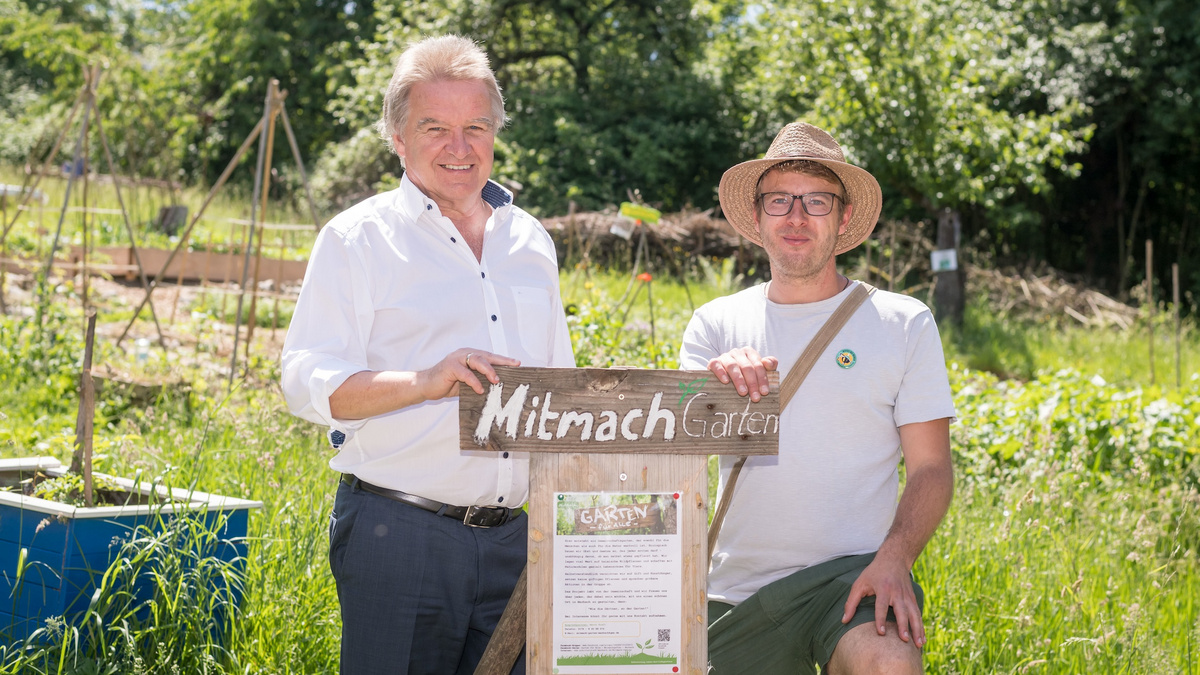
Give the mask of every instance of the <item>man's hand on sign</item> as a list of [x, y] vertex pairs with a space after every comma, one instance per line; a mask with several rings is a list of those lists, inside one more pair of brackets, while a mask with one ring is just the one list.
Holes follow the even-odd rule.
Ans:
[[778, 368], [778, 359], [772, 356], [762, 357], [751, 346], [731, 350], [710, 360], [707, 367], [723, 384], [733, 383], [740, 395], [749, 396], [753, 402], [758, 402], [761, 397], [771, 393], [767, 373]]
[[478, 394], [484, 394], [485, 390], [477, 374], [482, 375], [492, 384], [500, 382], [493, 366], [520, 366], [520, 360], [477, 349], [463, 348], [450, 353], [433, 367], [416, 373], [416, 385], [425, 400], [435, 400], [459, 394], [460, 383], [464, 383]]
[[464, 382], [480, 395], [485, 391], [476, 373], [481, 374], [494, 384], [499, 381], [493, 366], [520, 366], [519, 360], [477, 349], [465, 348], [452, 352], [431, 368], [420, 371], [361, 371], [350, 376], [329, 398], [330, 413], [337, 420], [358, 420], [384, 414], [406, 407], [459, 394], [459, 384]]
[[480, 382], [479, 375], [486, 377], [488, 382], [495, 384], [500, 380], [492, 366], [497, 365], [522, 365], [515, 359], [467, 347], [451, 352], [430, 369], [420, 371], [416, 376], [416, 387], [428, 402], [452, 396], [457, 396], [460, 383], [465, 383], [477, 394], [484, 394], [484, 383]]

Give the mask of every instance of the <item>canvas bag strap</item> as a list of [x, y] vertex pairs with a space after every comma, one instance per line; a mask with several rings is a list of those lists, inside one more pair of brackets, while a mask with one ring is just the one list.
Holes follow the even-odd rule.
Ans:
[[[820, 356], [849, 319], [876, 288], [863, 282], [859, 283], [838, 307], [812, 339], [800, 356], [797, 362], [788, 372], [781, 384], [779, 393], [780, 401], [779, 409], [781, 415], [795, 393]], [[710, 557], [715, 548], [715, 543], [733, 494], [737, 479], [748, 456], [740, 456], [733, 467], [720, 499], [719, 504], [708, 531], [708, 549]]]

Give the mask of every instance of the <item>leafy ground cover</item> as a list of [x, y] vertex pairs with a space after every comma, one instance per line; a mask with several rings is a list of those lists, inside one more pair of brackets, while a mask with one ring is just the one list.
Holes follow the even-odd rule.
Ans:
[[[928, 595], [926, 661], [931, 673], [1192, 673], [1200, 656], [1200, 382], [1189, 374], [1181, 385], [1149, 385], [1148, 369], [1135, 355], [1145, 348], [1141, 331], [1082, 331], [1047, 325], [1016, 325], [977, 307], [961, 333], [945, 336], [960, 421], [953, 428], [958, 493], [947, 519], [915, 569]], [[227, 389], [227, 338], [198, 298], [188, 309], [203, 318], [178, 324], [205, 349], [152, 354], [145, 363], [101, 340], [95, 361], [136, 375], [181, 381], [147, 402], [118, 387], [98, 397], [95, 470], [114, 475], [156, 477], [170, 484], [260, 500], [265, 508], [253, 514], [245, 572], [214, 570], [245, 594], [236, 612], [212, 595], [188, 602], [200, 582], [166, 535], [131, 533], [115, 576], [153, 570], [160, 591], [146, 604], [125, 602], [116, 583], [105, 586], [88, 616], [73, 625], [54, 620], [30, 643], [0, 644], [0, 673], [336, 673], [339, 638], [337, 599], [327, 563], [327, 522], [337, 478], [325, 465], [331, 452], [320, 430], [289, 415], [283, 405], [269, 343], [256, 343], [248, 376]], [[676, 349], [691, 307], [734, 288], [736, 281], [717, 271], [685, 287], [657, 274], [648, 282], [622, 275], [576, 269], [563, 274], [562, 287], [579, 364], [676, 367]], [[66, 296], [46, 315], [40, 331], [33, 316], [0, 316], [0, 456], [71, 455], [82, 332], [76, 299]], [[1030, 378], [1010, 377], [1018, 369], [998, 368], [1006, 379], [976, 367], [1003, 353], [1022, 354]], [[999, 327], [988, 355], [976, 348], [979, 333]], [[101, 324], [128, 309], [102, 307]], [[1200, 352], [1188, 331], [1185, 359]]]
[[1200, 456], [1197, 452], [1200, 388], [1169, 392], [1111, 385], [1073, 371], [1059, 371], [1030, 382], [1001, 381], [986, 373], [958, 370], [953, 379], [960, 422], [953, 429], [958, 478], [956, 499], [944, 525], [917, 564], [916, 574], [929, 591], [931, 641], [926, 653], [931, 672], [1107, 672], [1138, 673], [1193, 672], [1200, 640], [1200, 569], [1195, 558], [1200, 546]]

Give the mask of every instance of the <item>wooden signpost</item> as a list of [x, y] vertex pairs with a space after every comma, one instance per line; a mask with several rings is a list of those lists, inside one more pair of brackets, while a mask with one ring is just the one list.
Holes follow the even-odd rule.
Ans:
[[708, 484], [708, 454], [777, 455], [779, 415], [776, 381], [770, 394], [755, 404], [705, 371], [611, 369], [496, 368], [500, 381], [479, 395], [464, 387], [460, 396], [460, 444], [464, 451], [530, 452], [527, 648], [527, 669], [530, 675], [705, 673], [707, 661], [706, 605]]

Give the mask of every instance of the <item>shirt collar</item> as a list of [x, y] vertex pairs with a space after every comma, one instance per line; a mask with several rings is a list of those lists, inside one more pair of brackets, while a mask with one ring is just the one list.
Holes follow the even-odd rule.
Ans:
[[[435, 202], [423, 193], [409, 178], [406, 171], [402, 176], [396, 202], [399, 209], [407, 215], [415, 219], [425, 213], [436, 212], [440, 214], [440, 210]], [[514, 195], [508, 190], [489, 178], [482, 189], [481, 196], [495, 211], [512, 204]]]
[[491, 206], [496, 209], [509, 205], [513, 202], [513, 194], [507, 189], [495, 182], [489, 179], [483, 188], [481, 194], [482, 198]]

